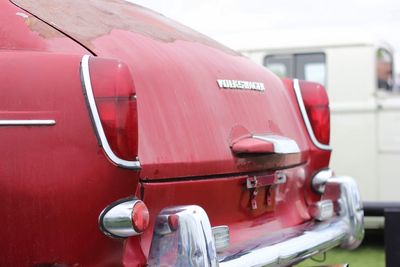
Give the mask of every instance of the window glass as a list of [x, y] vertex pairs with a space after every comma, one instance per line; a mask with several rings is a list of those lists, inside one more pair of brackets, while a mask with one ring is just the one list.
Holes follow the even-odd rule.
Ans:
[[292, 77], [293, 70], [293, 59], [291, 55], [274, 55], [272, 56], [266, 56], [264, 59], [264, 66], [265, 66], [273, 72], [280, 77]]
[[388, 50], [384, 49], [378, 49], [377, 54], [376, 66], [377, 70], [377, 84], [378, 88], [383, 90], [392, 91], [393, 85], [393, 59], [391, 54]]
[[317, 82], [321, 84], [325, 84], [325, 64], [323, 63], [309, 63], [304, 65], [304, 72], [305, 80]]
[[308, 54], [278, 55], [269, 55], [264, 58], [264, 65], [280, 77], [284, 77], [295, 78], [319, 83], [325, 86], [326, 82], [326, 62], [324, 53], [306, 53]]
[[312, 53], [308, 54], [295, 54], [295, 77], [299, 79], [315, 82], [325, 85], [326, 83], [326, 72], [325, 55], [322, 53]]
[[287, 65], [280, 63], [272, 63], [267, 65], [269, 69], [280, 77], [288, 77], [288, 69]]

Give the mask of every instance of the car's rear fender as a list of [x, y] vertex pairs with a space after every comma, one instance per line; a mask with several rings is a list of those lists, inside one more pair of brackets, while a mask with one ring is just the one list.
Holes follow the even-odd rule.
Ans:
[[98, 216], [103, 208], [118, 199], [134, 195], [138, 179], [138, 172], [116, 167], [107, 158], [97, 141], [86, 104], [82, 88], [80, 73], [81, 56], [33, 52], [3, 51], [0, 54], [0, 102], [0, 148], [2, 152], [0, 156], [0, 214], [4, 214], [0, 231], [1, 240], [0, 247], [3, 255], [0, 259], [0, 266], [30, 266], [35, 263], [77, 265], [100, 265], [121, 263], [123, 242], [108, 238], [102, 234], [98, 227]]

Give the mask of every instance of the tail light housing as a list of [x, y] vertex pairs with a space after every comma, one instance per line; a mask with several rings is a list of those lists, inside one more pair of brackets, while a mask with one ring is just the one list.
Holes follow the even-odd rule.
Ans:
[[[330, 144], [330, 118], [329, 101], [327, 93], [324, 87], [320, 84], [306, 81], [300, 81], [296, 79], [293, 82], [293, 87], [302, 116], [309, 135], [312, 142], [316, 147], [322, 150], [331, 150]], [[285, 85], [288, 86], [289, 80], [284, 80]]]
[[137, 159], [138, 149], [138, 129], [137, 114], [136, 93], [134, 83], [129, 69], [127, 65], [117, 60], [86, 56], [82, 57], [81, 70], [85, 93], [98, 138], [100, 143], [110, 160], [119, 166], [131, 168], [141, 168]]
[[329, 101], [328, 96], [325, 89], [322, 85], [315, 83], [303, 81], [300, 81], [300, 88], [304, 103], [305, 108], [315, 136], [318, 141], [323, 144], [328, 145], [330, 141], [330, 118]]
[[99, 226], [105, 235], [113, 237], [125, 238], [131, 236], [139, 235], [148, 227], [149, 223], [149, 212], [147, 207], [144, 202], [135, 198], [129, 198], [117, 201], [113, 203], [107, 207], [100, 213], [99, 220]]

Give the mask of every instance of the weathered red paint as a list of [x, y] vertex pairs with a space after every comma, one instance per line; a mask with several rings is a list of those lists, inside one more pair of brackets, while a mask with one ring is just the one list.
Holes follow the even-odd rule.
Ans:
[[[196, 203], [204, 208], [210, 217], [212, 225], [229, 225], [231, 230], [231, 244], [242, 242], [264, 232], [270, 232], [290, 226], [298, 224], [310, 218], [307, 209], [307, 204], [304, 200], [303, 194], [306, 186], [307, 188], [306, 178], [309, 174], [304, 166], [286, 169], [283, 171], [287, 175], [288, 180], [285, 184], [279, 185], [272, 189], [273, 194], [271, 206], [266, 204], [266, 194], [270, 187], [260, 188], [257, 197], [257, 204], [258, 208], [255, 210], [250, 210], [250, 190], [244, 190], [248, 175], [239, 175], [231, 176], [215, 179], [207, 179], [171, 182], [147, 183], [143, 183], [144, 189], [144, 202], [148, 203], [152, 219], [164, 206], [179, 205], [184, 205], [192, 203]], [[144, 242], [145, 251], [147, 251], [149, 244]], [[146, 237], [152, 233], [148, 231], [144, 239], [149, 241]], [[292, 207], [295, 202], [296, 208]]]
[[[3, 217], [0, 233], [0, 266], [42, 266], [39, 264], [63, 264], [67, 266], [136, 266], [145, 264], [155, 216], [164, 207], [179, 204], [198, 204], [206, 210], [213, 225], [230, 225], [232, 243], [244, 242], [250, 236], [295, 225], [310, 219], [307, 209], [309, 203], [319, 198], [310, 188], [310, 178], [318, 170], [328, 166], [330, 153], [315, 148], [308, 137], [289, 81], [283, 82], [268, 71], [252, 63], [247, 59], [203, 36], [146, 9], [131, 5], [124, 10], [125, 2], [109, 1], [94, 3], [87, 1], [70, 1], [68, 12], [54, 4], [65, 5], [65, 1], [17, 1], [26, 11], [5, 0], [0, 3], [0, 85], [0, 119], [55, 119], [58, 123], [52, 127], [0, 127], [0, 148], [2, 152], [0, 163], [0, 213]], [[119, 168], [111, 164], [98, 145], [83, 95], [79, 69], [81, 56], [91, 53], [100, 57], [117, 59], [126, 63], [132, 75], [137, 93], [139, 132], [139, 156], [142, 166], [140, 173]], [[150, 227], [142, 236], [126, 239], [111, 239], [101, 233], [97, 224], [97, 218], [102, 209], [112, 202], [133, 195], [142, 198], [150, 210]], [[298, 143], [301, 153], [288, 156], [269, 154], [253, 157], [236, 157], [231, 149], [232, 142], [250, 133], [264, 134], [272, 133], [290, 137]], [[245, 187], [245, 181], [250, 174], [274, 173], [275, 169], [283, 169], [288, 175], [288, 182], [272, 189], [273, 203], [267, 206], [265, 202], [267, 188], [261, 190], [257, 197], [258, 209], [250, 210], [250, 192]], [[263, 82], [266, 88], [265, 92], [222, 89], [218, 88], [217, 79], [245, 80]], [[103, 17], [105, 10], [109, 10], [109, 16]], [[45, 12], [47, 7], [53, 12]]]

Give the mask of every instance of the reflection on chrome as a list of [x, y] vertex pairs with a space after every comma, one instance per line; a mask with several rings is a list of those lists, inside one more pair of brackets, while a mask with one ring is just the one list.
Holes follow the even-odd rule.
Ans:
[[132, 223], [132, 216], [133, 208], [136, 204], [142, 201], [135, 198], [130, 199], [126, 199], [115, 202], [110, 205], [103, 210], [100, 214], [98, 221], [100, 229], [107, 236], [123, 238], [140, 234], [140, 233], [135, 230]]
[[[158, 216], [156, 220], [148, 262], [148, 266], [207, 266], [214, 267], [218, 266], [216, 254], [215, 244], [210, 223], [207, 214], [200, 206], [181, 206], [164, 209]], [[179, 220], [176, 222], [170, 223], [174, 220]]]
[[310, 205], [309, 210], [309, 212], [312, 218], [319, 221], [325, 221], [333, 217], [334, 215], [334, 208], [333, 201], [329, 199], [319, 201]]
[[253, 135], [252, 138], [264, 141], [270, 142], [274, 145], [274, 149], [273, 153], [281, 154], [285, 154], [300, 153], [300, 149], [298, 145], [295, 140], [289, 138], [284, 136], [274, 135]]
[[341, 244], [341, 247], [349, 249], [353, 249], [357, 247], [361, 244], [364, 234], [364, 215], [362, 203], [357, 184], [353, 178], [346, 176], [342, 176], [338, 177], [333, 177], [327, 182], [323, 199], [337, 200], [335, 203], [336, 207], [335, 207], [340, 217], [344, 219], [348, 229], [346, 237]]
[[[286, 266], [291, 265], [311, 256], [339, 245], [347, 249], [354, 249], [361, 243], [364, 234], [363, 223], [363, 211], [360, 197], [356, 182], [350, 177], [341, 176], [328, 178], [322, 198], [323, 203], [333, 203], [336, 216], [321, 222], [317, 220], [272, 234], [257, 237], [245, 244], [234, 245], [229, 247], [217, 255], [208, 216], [203, 209], [197, 206], [184, 206], [169, 208], [162, 211], [157, 218], [149, 258], [149, 266], [229, 266]], [[170, 219], [172, 215], [174, 220]]]
[[333, 172], [332, 170], [328, 168], [329, 169], [324, 169], [315, 174], [312, 179], [312, 186], [315, 191], [321, 194], [323, 194], [325, 190], [325, 185], [329, 179], [330, 178], [333, 176]]
[[215, 243], [217, 253], [218, 252], [220, 252], [229, 247], [230, 243], [230, 238], [229, 227], [225, 225], [220, 226], [212, 227], [212, 231]]

